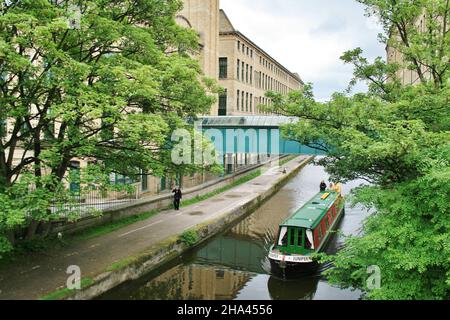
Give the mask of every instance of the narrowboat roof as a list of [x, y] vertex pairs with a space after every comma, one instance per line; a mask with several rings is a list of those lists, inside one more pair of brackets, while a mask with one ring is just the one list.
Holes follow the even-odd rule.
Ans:
[[[279, 226], [284, 227], [295, 227], [311, 229], [315, 229], [329, 209], [333, 204], [339, 196], [339, 193], [330, 191], [326, 191], [320, 193], [315, 196], [289, 218], [282, 224]], [[329, 195], [326, 199], [322, 199], [327, 192]]]

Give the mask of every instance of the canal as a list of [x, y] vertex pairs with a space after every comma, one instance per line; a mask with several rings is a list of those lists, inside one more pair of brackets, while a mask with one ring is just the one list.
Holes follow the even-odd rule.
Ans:
[[[329, 285], [321, 273], [330, 266], [322, 266], [315, 275], [286, 280], [272, 274], [267, 256], [268, 250], [273, 242], [278, 225], [318, 192], [320, 181], [329, 178], [323, 168], [312, 165], [308, 165], [264, 205], [225, 234], [215, 237], [205, 244], [173, 262], [135, 281], [127, 282], [103, 295], [98, 299], [145, 300], [298, 300], [358, 300], [362, 294], [358, 291], [344, 290]], [[344, 235], [354, 235], [360, 233], [362, 222], [369, 214], [360, 208], [352, 208], [347, 205], [346, 214], [338, 227]], [[336, 235], [327, 248], [327, 253], [332, 254], [339, 250], [343, 243], [343, 235]], [[344, 194], [348, 193], [363, 182], [353, 182], [344, 185]]]

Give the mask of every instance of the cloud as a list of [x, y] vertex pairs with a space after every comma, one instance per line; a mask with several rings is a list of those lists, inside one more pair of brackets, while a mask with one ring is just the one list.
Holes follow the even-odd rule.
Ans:
[[[345, 90], [352, 76], [352, 68], [343, 64], [339, 58], [346, 51], [359, 47], [363, 48], [367, 57], [372, 58], [379, 56], [385, 56], [384, 45], [378, 43], [377, 36], [383, 30], [375, 22], [364, 15], [364, 7], [354, 0], [221, 0], [221, 6], [226, 12], [234, 26], [257, 44], [291, 71], [299, 73], [304, 81], [314, 83], [316, 98], [323, 101], [328, 99], [333, 92]], [[358, 86], [359, 91], [364, 88]]]

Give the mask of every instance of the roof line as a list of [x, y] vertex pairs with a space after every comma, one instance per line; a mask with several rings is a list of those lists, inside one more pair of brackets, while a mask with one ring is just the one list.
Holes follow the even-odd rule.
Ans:
[[230, 35], [235, 35], [239, 36], [244, 40], [248, 42], [258, 50], [265, 55], [282, 69], [286, 72], [292, 77], [297, 80], [303, 85], [304, 85], [304, 83], [302, 79], [301, 79], [299, 75], [292, 72], [285, 67], [279, 62], [259, 46], [256, 44], [246, 36], [237, 30], [234, 31], [219, 32], [220, 37], [221, 36]]
[[226, 13], [223, 9], [220, 9], [220, 12], [223, 13], [224, 16], [227, 21], [233, 30], [236, 30], [234, 26]]

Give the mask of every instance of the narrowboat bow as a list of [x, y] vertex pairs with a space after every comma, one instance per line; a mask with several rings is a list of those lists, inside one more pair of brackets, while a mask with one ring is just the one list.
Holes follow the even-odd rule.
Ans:
[[280, 225], [276, 242], [270, 249], [269, 258], [273, 269], [301, 268], [306, 271], [317, 266], [311, 257], [314, 253], [322, 252], [342, 217], [345, 213], [345, 202], [340, 192], [330, 191], [326, 191], [318, 194], [309, 201], [282, 224]]

